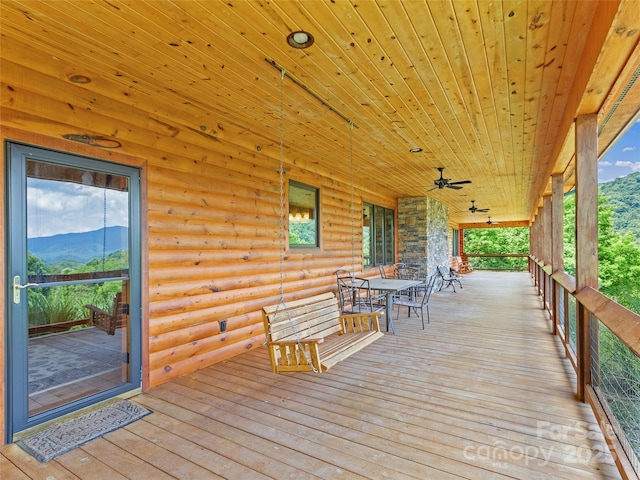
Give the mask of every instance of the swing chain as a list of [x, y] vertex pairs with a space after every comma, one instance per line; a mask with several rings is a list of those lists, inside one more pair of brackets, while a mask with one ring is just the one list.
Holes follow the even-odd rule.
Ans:
[[355, 273], [355, 219], [354, 190], [353, 156], [353, 127], [354, 125], [352, 121], [349, 121], [350, 127], [349, 147], [350, 149], [350, 171], [351, 193], [351, 206], [350, 210], [351, 222], [351, 254], [352, 266], [351, 271]]
[[[313, 372], [317, 374], [318, 370], [312, 362], [309, 353], [304, 349], [297, 331], [284, 300], [284, 275], [283, 271], [284, 255], [284, 158], [284, 102], [283, 85], [286, 72], [281, 68], [280, 85], [280, 141], [279, 164], [280, 208], [279, 223], [280, 230], [279, 233], [280, 269], [280, 297], [279, 302], [273, 315], [274, 320], [276, 317], [282, 305], [294, 334], [298, 348], [303, 354], [308, 365], [310, 365]], [[268, 344], [268, 340], [271, 335], [272, 322], [269, 322], [268, 330], [264, 345], [265, 348]]]

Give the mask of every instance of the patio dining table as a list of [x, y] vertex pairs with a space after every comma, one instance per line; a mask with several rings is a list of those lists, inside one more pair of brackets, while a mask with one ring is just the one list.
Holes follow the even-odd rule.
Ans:
[[369, 278], [369, 289], [385, 292], [386, 296], [386, 309], [385, 314], [387, 317], [387, 332], [390, 326], [394, 335], [396, 332], [393, 322], [393, 294], [400, 291], [408, 290], [419, 285], [423, 284], [423, 282], [418, 280], [392, 279], [388, 278]]

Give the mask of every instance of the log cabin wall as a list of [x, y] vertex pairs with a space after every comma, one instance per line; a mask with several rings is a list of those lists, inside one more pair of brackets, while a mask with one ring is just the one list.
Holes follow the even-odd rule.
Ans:
[[[245, 151], [248, 161], [212, 150], [198, 158], [162, 154], [145, 158], [147, 210], [149, 385], [150, 387], [263, 344], [264, 334], [260, 312], [261, 306], [278, 301], [280, 288], [280, 184], [277, 160]], [[285, 174], [285, 196], [289, 178], [320, 188], [321, 248], [286, 248], [286, 222], [284, 246], [283, 269], [285, 299], [291, 299], [335, 289], [335, 269], [352, 266], [351, 188], [346, 179], [328, 178], [318, 174], [293, 169]], [[373, 193], [357, 191], [354, 195], [354, 212], [362, 211], [362, 199], [395, 209], [394, 201]], [[362, 267], [362, 227], [359, 216], [354, 224], [356, 270]], [[43, 147], [60, 148], [60, 142], [40, 137], [38, 144]], [[34, 139], [30, 132], [15, 131], [12, 139]], [[174, 139], [176, 150], [190, 150], [193, 146]], [[104, 158], [103, 150], [90, 150], [93, 157]], [[219, 332], [222, 319], [228, 323], [226, 333]], [[239, 146], [239, 158], [244, 155]], [[156, 138], [150, 134], [150, 142]]]
[[[149, 165], [149, 322], [150, 384], [154, 385], [261, 345], [264, 336], [260, 308], [278, 301], [280, 289], [280, 185], [277, 164], [272, 159], [255, 157], [252, 162], [234, 162], [241, 170], [229, 169], [225, 157], [214, 156], [204, 164], [191, 160], [172, 167]], [[335, 269], [352, 267], [351, 190], [347, 181], [293, 169], [286, 174], [285, 183], [290, 179], [320, 188], [320, 248], [287, 248], [283, 256], [283, 274], [285, 298], [292, 299], [335, 289]], [[361, 224], [358, 218], [353, 226], [356, 271], [362, 266]], [[362, 211], [361, 191], [354, 195], [354, 212]], [[227, 332], [220, 332], [221, 320], [226, 321]], [[384, 205], [394, 207], [392, 200], [384, 200]], [[380, 204], [384, 199], [376, 197], [375, 202]]]
[[[185, 126], [192, 119], [159, 120], [153, 113], [94, 94], [89, 94], [64, 81], [55, 82], [34, 71], [4, 61], [0, 138], [97, 158], [137, 166], [142, 172], [143, 230], [143, 385], [145, 389], [262, 345], [264, 337], [260, 308], [276, 302], [280, 294], [280, 189], [278, 144], [252, 137], [250, 126], [233, 128], [220, 121], [216, 128], [220, 135]], [[349, 175], [335, 175], [331, 170], [313, 169], [314, 159], [297, 156], [286, 147], [285, 208], [288, 180], [296, 180], [320, 189], [320, 248], [290, 250], [284, 240], [283, 269], [284, 293], [287, 300], [336, 289], [334, 271], [341, 267], [362, 269], [362, 233], [361, 214], [351, 221], [351, 212], [362, 212], [362, 201], [397, 210], [396, 200], [387, 194], [352, 184]], [[62, 140], [63, 133], [84, 133], [90, 124], [92, 131], [115, 132], [123, 147], [113, 151]], [[5, 350], [5, 317], [0, 324], [0, 340]], [[0, 410], [4, 411], [4, 392], [0, 392]], [[226, 332], [220, 330], [220, 321], [226, 320]], [[363, 275], [377, 275], [377, 269], [371, 269]], [[4, 372], [4, 354], [0, 360], [0, 372]], [[3, 237], [1, 246], [3, 259], [5, 252]], [[2, 194], [2, 215], [6, 208]], [[0, 189], [5, 190], [4, 175]], [[0, 389], [5, 389], [4, 377]]]

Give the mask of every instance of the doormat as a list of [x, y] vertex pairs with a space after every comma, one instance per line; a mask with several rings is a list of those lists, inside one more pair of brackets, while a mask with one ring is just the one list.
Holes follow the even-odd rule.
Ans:
[[53, 426], [26, 437], [17, 442], [23, 449], [42, 462], [46, 462], [60, 455], [85, 444], [110, 432], [127, 425], [153, 412], [141, 406], [125, 400], [119, 401]]

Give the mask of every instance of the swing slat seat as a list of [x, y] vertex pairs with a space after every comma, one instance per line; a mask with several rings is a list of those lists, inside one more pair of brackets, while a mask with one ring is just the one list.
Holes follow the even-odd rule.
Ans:
[[117, 328], [122, 328], [125, 324], [124, 318], [128, 309], [128, 305], [125, 305], [122, 301], [122, 292], [118, 292], [114, 299], [114, 304], [112, 313], [107, 312], [93, 305], [84, 305], [89, 310], [90, 314], [88, 323], [104, 331], [109, 335], [114, 335]]
[[384, 335], [379, 328], [378, 316], [380, 312], [341, 315], [335, 295], [329, 292], [283, 304], [263, 307], [262, 312], [272, 370], [275, 373], [286, 371], [325, 371]]

